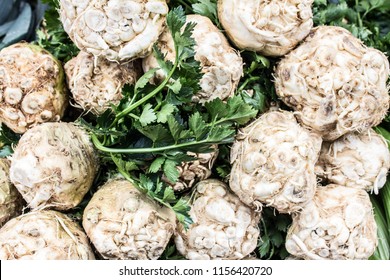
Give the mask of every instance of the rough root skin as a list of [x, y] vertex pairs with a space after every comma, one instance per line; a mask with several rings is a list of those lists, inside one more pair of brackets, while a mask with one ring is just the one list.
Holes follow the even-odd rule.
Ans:
[[172, 183], [163, 175], [163, 180], [172, 186], [173, 190], [179, 192], [191, 189], [197, 182], [208, 179], [212, 174], [211, 170], [218, 155], [218, 149], [217, 145], [213, 145], [214, 151], [207, 153], [199, 153], [187, 152], [188, 155], [196, 158], [195, 160], [182, 163], [178, 168], [180, 174], [178, 179], [176, 183]]
[[286, 240], [286, 248], [289, 253], [299, 258], [308, 259], [331, 259], [335, 260], [352, 259], [368, 259], [374, 252], [377, 245], [377, 226], [375, 222], [372, 206], [368, 195], [364, 190], [335, 185], [330, 185], [323, 187], [319, 187], [313, 200], [305, 206], [301, 213], [296, 214], [293, 218], [293, 222], [288, 232]]
[[217, 180], [210, 179], [202, 181], [196, 185], [195, 189], [194, 200], [191, 207], [190, 215], [194, 222], [186, 231], [180, 223], [175, 238], [176, 246], [179, 252], [188, 259], [192, 260], [225, 259], [242, 259], [249, 255], [256, 247], [258, 237], [260, 233], [259, 229], [257, 225], [260, 219], [260, 213], [252, 210], [241, 202], [237, 196], [230, 192], [225, 184]]
[[94, 58], [94, 56], [85, 52], [81, 52], [75, 57], [65, 64], [65, 70], [67, 78], [67, 82], [76, 104], [86, 111], [90, 111], [94, 114], [99, 115], [111, 108], [111, 104], [118, 105], [123, 96], [122, 89], [125, 84], [134, 84], [140, 75], [142, 70], [136, 61], [121, 64], [109, 61], [103, 58]]
[[[240, 79], [243, 74], [243, 62], [241, 56], [229, 44], [223, 34], [207, 17], [198, 15], [187, 15], [187, 23], [191, 22], [196, 23], [192, 36], [196, 42], [195, 51], [196, 52], [195, 59], [200, 62], [203, 76], [200, 82], [201, 89], [193, 98], [194, 102], [204, 103], [217, 98], [224, 100], [233, 95], [238, 85]], [[169, 60], [173, 62], [175, 58], [175, 53], [173, 39], [168, 29], [165, 29], [158, 41], [158, 47], [166, 57]], [[145, 72], [153, 68], [159, 68], [157, 61], [153, 54], [143, 59], [143, 68]], [[159, 70], [156, 74], [155, 81], [161, 81], [165, 76], [163, 71]]]
[[20, 216], [9, 221], [0, 231], [0, 259], [5, 260], [91, 260], [95, 259], [94, 255], [86, 235], [78, 225], [68, 217], [60, 212], [49, 210], [43, 211], [36, 211]]
[[79, 204], [92, 185], [93, 181], [98, 169], [98, 162], [97, 155], [86, 131], [79, 127], [71, 123], [46, 123], [37, 126], [27, 131], [21, 138], [11, 159], [10, 177], [11, 181], [19, 191], [27, 202], [30, 208], [45, 208], [50, 207], [59, 210], [65, 210], [70, 209]]
[[45, 50], [35, 45], [24, 43], [17, 43], [1, 50], [0, 53], [0, 122], [2, 122], [16, 133], [23, 133], [28, 129], [40, 123], [55, 121], [59, 121], [62, 117], [68, 102], [65, 84], [64, 74], [61, 63]]
[[174, 212], [167, 208], [158, 205], [135, 188], [129, 181], [123, 180], [114, 180], [108, 182], [99, 189], [94, 195], [85, 209], [83, 217], [83, 226], [88, 236], [95, 247], [104, 259], [133, 259], [137, 260], [156, 259], [160, 257], [168, 243], [176, 228], [175, 222], [176, 218]]
[[281, 60], [276, 69], [275, 85], [277, 93], [284, 102], [295, 110], [301, 123], [319, 133], [327, 141], [334, 140], [347, 133], [354, 131], [362, 132], [380, 123], [386, 114], [389, 107], [389, 97], [386, 82], [390, 73], [388, 60], [384, 54], [375, 49], [366, 47], [348, 31], [340, 27], [330, 26], [321, 26], [313, 29], [303, 43]]
[[263, 204], [274, 207], [281, 213], [290, 213], [298, 211], [314, 196], [317, 183], [315, 172], [315, 164], [319, 155], [322, 139], [316, 134], [310, 132], [298, 124], [292, 112], [284, 111], [273, 111], [266, 113], [249, 125], [239, 131], [231, 150], [231, 159], [232, 167], [230, 179], [230, 187], [240, 198], [246, 204], [254, 208], [261, 208]]
[[268, 56], [281, 56], [287, 53], [291, 50], [308, 35], [313, 25], [311, 6], [314, 0], [291, 0], [287, 1], [273, 0], [269, 1], [237, 0], [218, 0], [218, 17], [228, 36], [238, 48], [248, 50], [255, 51]]
[[322, 177], [331, 183], [337, 184], [349, 187], [365, 189], [366, 191], [377, 194], [379, 193], [379, 189], [383, 187], [386, 181], [387, 174], [390, 167], [390, 154], [386, 140], [381, 135], [377, 134], [374, 130], [370, 129], [369, 131], [360, 134], [356, 133], [349, 133], [345, 135], [333, 142], [327, 142], [323, 144], [317, 166], [318, 175]]
[[96, 56], [101, 56], [113, 61], [129, 61], [137, 58], [146, 56], [151, 52], [153, 45], [157, 40], [164, 27], [165, 17], [168, 12], [168, 7], [165, 0], [131, 0], [127, 1], [119, 0], [60, 0], [60, 18], [65, 30], [71, 39], [80, 50], [88, 52]]
[[1, 158], [0, 161], [0, 228], [10, 219], [17, 216], [21, 214], [24, 203], [24, 201], [22, 197], [15, 187], [12, 184], [9, 179], [9, 172], [10, 164], [9, 160]]

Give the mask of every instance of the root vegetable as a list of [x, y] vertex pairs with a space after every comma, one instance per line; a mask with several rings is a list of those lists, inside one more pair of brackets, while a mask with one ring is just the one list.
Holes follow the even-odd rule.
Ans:
[[364, 190], [378, 194], [379, 190], [385, 184], [388, 171], [390, 167], [390, 154], [386, 140], [372, 129], [362, 134], [354, 133], [349, 133], [336, 140], [335, 142], [326, 142], [322, 147], [318, 163], [318, 169], [319, 175], [323, 177], [331, 183], [333, 183], [349, 187], [366, 189]]
[[114, 180], [108, 182], [99, 189], [94, 195], [85, 209], [83, 217], [83, 226], [88, 236], [99, 253], [106, 259], [156, 259], [160, 257], [176, 228], [174, 212], [165, 207], [159, 206], [156, 202], [151, 200], [135, 188], [133, 184], [125, 180]]
[[298, 118], [302, 124], [321, 134], [326, 141], [334, 140], [348, 132], [357, 131], [362, 132], [380, 123], [389, 108], [389, 97], [386, 82], [390, 73], [389, 64], [385, 55], [376, 49], [366, 47], [348, 31], [342, 28], [333, 26], [321, 26], [312, 30], [310, 34], [302, 44], [281, 60], [276, 70], [275, 85], [277, 93], [285, 103], [298, 112]]
[[28, 129], [40, 123], [55, 121], [59, 121], [63, 116], [67, 103], [67, 98], [64, 75], [61, 63], [45, 50], [37, 46], [26, 43], [18, 43], [5, 48], [0, 51], [0, 121], [6, 125], [16, 133], [23, 133]]
[[178, 225], [178, 229], [175, 238], [176, 247], [180, 253], [188, 259], [242, 259], [247, 256], [256, 248], [258, 236], [260, 232], [257, 225], [260, 218], [260, 213], [253, 211], [241, 202], [237, 196], [230, 192], [225, 184], [217, 180], [203, 180], [195, 186], [194, 200], [191, 207], [190, 215], [194, 222], [186, 231], [182, 225]]
[[266, 113], [249, 125], [240, 130], [232, 147], [231, 154], [232, 167], [230, 181], [230, 187], [240, 198], [246, 204], [254, 208], [261, 208], [263, 204], [274, 207], [281, 213], [290, 213], [298, 211], [313, 197], [317, 184], [315, 172], [315, 166], [321, 147], [321, 138], [316, 134], [310, 132], [299, 125], [292, 112], [282, 111], [273, 111]]
[[174, 190], [179, 192], [187, 190], [193, 187], [198, 182], [209, 178], [212, 174], [211, 170], [218, 155], [218, 149], [216, 145], [214, 147], [215, 150], [209, 153], [199, 153], [187, 152], [188, 155], [197, 158], [192, 161], [184, 162], [178, 167], [179, 173], [179, 177], [176, 183], [171, 183], [168, 179], [164, 177], [164, 181], [171, 185]]
[[92, 260], [95, 258], [86, 235], [78, 225], [68, 217], [60, 212], [49, 210], [33, 212], [20, 216], [9, 221], [0, 231], [0, 259], [5, 260]]
[[10, 164], [7, 159], [0, 159], [0, 228], [9, 220], [14, 217], [20, 215], [22, 212], [24, 201], [22, 197], [15, 187], [11, 183], [9, 179], [9, 172]]
[[218, 17], [228, 36], [235, 44], [239, 48], [258, 52], [268, 56], [282, 56], [291, 50], [302, 40], [308, 35], [313, 25], [311, 6], [314, 0], [305, 0], [283, 1], [278, 0], [264, 1], [234, 0], [218, 0]]
[[21, 138], [11, 159], [10, 177], [11, 181], [16, 187], [28, 203], [28, 207], [35, 208], [51, 207], [60, 210], [66, 210], [74, 207], [79, 204], [91, 186], [98, 168], [97, 155], [86, 131], [71, 123], [46, 123], [37, 126], [27, 131]]
[[329, 185], [325, 187], [319, 187], [312, 201], [304, 207], [304, 209], [293, 217], [293, 222], [288, 232], [286, 240], [286, 248], [289, 253], [299, 258], [310, 259], [333, 259], [337, 260], [348, 259], [367, 259], [374, 253], [377, 243], [377, 226], [375, 222], [371, 203], [368, 195], [364, 190], [335, 185]]
[[103, 58], [99, 58], [95, 59], [92, 55], [85, 52], [80, 52], [77, 56], [66, 63], [65, 68], [69, 88], [72, 93], [74, 101], [83, 109], [98, 115], [109, 109], [111, 104], [118, 105], [122, 97], [122, 89], [125, 84], [134, 84], [140, 75], [141, 70], [139, 65], [135, 62], [131, 62], [120, 64], [116, 62], [111, 62]]
[[76, 0], [60, 0], [60, 18], [65, 30], [74, 43], [80, 50], [88, 52], [96, 56], [102, 56], [110, 60], [120, 61], [131, 60], [148, 55], [163, 29], [165, 17], [168, 12], [168, 7], [165, 0], [132, 0], [128, 1], [120, 0], [86, 0], [82, 1]]
[[[194, 96], [193, 101], [203, 103], [219, 97], [222, 101], [233, 95], [238, 85], [239, 80], [243, 74], [243, 62], [240, 56], [229, 44], [225, 37], [213, 23], [206, 17], [198, 15], [187, 15], [187, 22], [191, 22], [196, 23], [192, 36], [196, 42], [195, 51], [195, 59], [200, 62], [202, 72], [203, 76], [200, 82], [201, 90]], [[159, 38], [158, 45], [159, 49], [165, 54], [167, 59], [173, 62], [175, 58], [175, 53], [173, 39], [168, 29], [166, 29]], [[157, 60], [153, 55], [151, 55], [143, 59], [143, 67], [144, 71], [159, 67]], [[158, 70], [155, 79], [160, 82], [165, 76], [164, 71]]]

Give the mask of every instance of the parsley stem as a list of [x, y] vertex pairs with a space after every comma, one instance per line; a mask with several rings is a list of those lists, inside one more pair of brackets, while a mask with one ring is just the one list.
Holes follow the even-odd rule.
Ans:
[[[363, 26], [363, 24], [360, 13], [361, 12], [357, 12], [357, 17], [358, 23], [360, 30]], [[355, 0], [355, 7], [357, 11], [358, 11], [359, 0]]]
[[238, 92], [241, 92], [249, 83], [260, 79], [261, 78], [257, 76], [253, 76], [245, 80], [241, 86], [239, 87]]
[[92, 141], [97, 149], [104, 152], [111, 153], [135, 154], [150, 153], [155, 153], [164, 152], [168, 150], [178, 149], [197, 145], [206, 144], [210, 144], [229, 143], [233, 142], [233, 138], [224, 139], [221, 141], [211, 141], [208, 139], [203, 139], [205, 140], [187, 142], [179, 144], [175, 144], [161, 147], [135, 148], [125, 149], [105, 147], [99, 140], [96, 135], [93, 134], [91, 137]]

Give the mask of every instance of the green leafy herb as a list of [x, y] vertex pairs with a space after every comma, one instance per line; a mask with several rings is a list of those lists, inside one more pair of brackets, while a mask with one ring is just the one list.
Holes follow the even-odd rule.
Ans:
[[19, 140], [21, 136], [21, 135], [15, 133], [6, 126], [3, 124], [1, 124], [0, 129], [0, 158], [4, 158], [10, 156], [13, 152], [13, 146], [16, 145]]
[[[187, 24], [184, 11], [180, 6], [170, 11], [167, 16], [166, 21], [173, 38], [175, 50], [175, 62], [166, 61], [163, 55], [155, 46], [154, 50], [160, 69], [164, 72], [166, 77], [160, 84], [156, 85], [150, 83], [157, 69], [153, 69], [143, 75], [133, 87], [126, 87], [123, 93], [124, 97], [119, 104], [96, 119], [94, 123], [80, 120], [91, 132], [92, 140], [96, 147], [105, 156], [111, 157], [119, 172], [126, 178], [133, 181], [142, 191], [152, 198], [175, 211], [177, 218], [187, 227], [191, 220], [188, 214], [189, 208], [188, 204], [185, 200], [176, 198], [172, 190], [166, 182], [175, 183], [180, 175], [177, 166], [184, 161], [195, 159], [187, 155], [187, 151], [198, 152], [209, 152], [214, 144], [231, 143], [234, 139], [237, 125], [244, 124], [256, 115], [258, 111], [246, 103], [241, 95], [233, 97], [224, 102], [218, 99], [208, 102], [204, 107], [194, 104], [189, 106], [193, 95], [200, 90], [199, 82], [202, 76], [199, 62], [194, 59], [195, 53], [195, 42], [191, 35], [195, 24]], [[187, 114], [188, 105], [192, 112]], [[165, 181], [158, 180], [162, 175]]]
[[281, 214], [276, 214], [275, 210], [268, 208], [264, 208], [262, 214], [262, 218], [260, 226], [261, 238], [260, 236], [258, 247], [258, 252], [261, 259], [285, 259], [288, 255], [287, 251], [285, 248], [284, 243], [286, 238], [287, 230], [291, 223], [291, 218], [289, 215]]
[[382, 206], [378, 198], [371, 196], [371, 201], [373, 205], [375, 221], [377, 225], [378, 245], [374, 253], [370, 258], [376, 260], [390, 260], [390, 235], [388, 223], [385, 217]]
[[215, 0], [201, 0], [197, 1], [194, 1], [198, 3], [193, 3], [192, 6], [194, 13], [208, 17], [217, 27], [221, 27], [220, 23], [219, 22], [217, 10], [217, 1]]
[[167, 246], [165, 250], [159, 259], [162, 260], [185, 260], [185, 258], [178, 253], [175, 245], [174, 241], [171, 241]]
[[314, 21], [315, 25], [334, 25], [343, 27], [349, 30], [355, 36], [362, 40], [366, 45], [374, 47], [384, 52], [388, 52], [390, 45], [390, 23], [389, 19], [390, 15], [390, 2], [386, 0], [331, 0], [333, 1], [315, 0], [313, 7]]
[[58, 9], [59, 9], [59, 0], [41, 0], [42, 3], [49, 4], [49, 8], [45, 12], [44, 20], [42, 28], [36, 30], [36, 35], [37, 39], [36, 42], [37, 44], [48, 51], [52, 54], [58, 59], [64, 63], [71, 59], [73, 57], [77, 55], [79, 51], [75, 45], [70, 39], [67, 34], [64, 30], [62, 24], [59, 19]]

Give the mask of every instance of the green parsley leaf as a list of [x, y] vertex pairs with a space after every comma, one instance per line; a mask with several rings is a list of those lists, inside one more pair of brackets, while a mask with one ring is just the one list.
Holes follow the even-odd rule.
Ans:
[[142, 126], [145, 126], [157, 120], [157, 117], [153, 109], [151, 103], [150, 105], [149, 103], [144, 106], [141, 116], [140, 115], [139, 120]]
[[172, 115], [174, 112], [176, 108], [174, 105], [167, 103], [165, 104], [164, 104], [159, 112], [157, 112], [157, 122], [161, 123], [165, 123], [168, 121], [168, 117]]
[[177, 168], [177, 164], [179, 164], [175, 161], [170, 159], [166, 159], [166, 160], [163, 167], [164, 174], [171, 183], [175, 183], [178, 179], [180, 174], [178, 169]]
[[162, 167], [166, 159], [163, 157], [159, 157], [155, 159], [151, 164], [149, 168], [149, 172], [151, 173], [155, 173], [159, 171]]
[[220, 27], [220, 24], [218, 19], [217, 6], [217, 1], [215, 0], [198, 0], [197, 3], [192, 4], [192, 8], [194, 12], [194, 13], [202, 15], [208, 17], [216, 26]]

